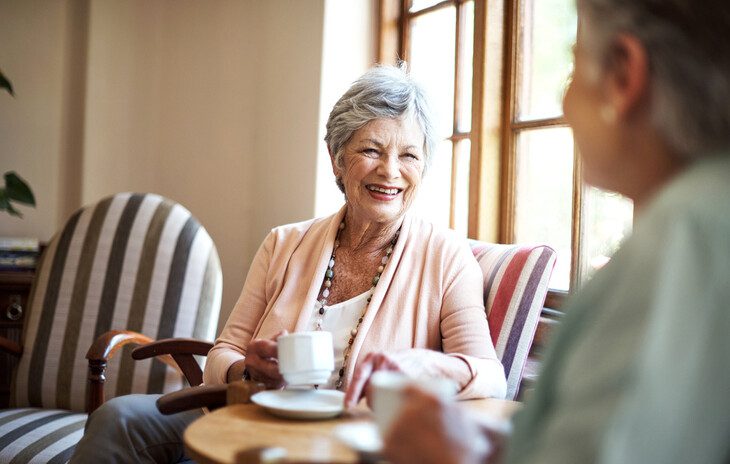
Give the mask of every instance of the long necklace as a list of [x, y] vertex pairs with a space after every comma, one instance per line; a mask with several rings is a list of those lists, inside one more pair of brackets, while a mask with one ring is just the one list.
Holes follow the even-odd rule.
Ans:
[[[354, 340], [357, 334], [374, 292], [386, 265], [392, 253], [400, 233], [400, 227], [391, 240], [381, 261], [376, 273], [372, 280], [372, 284], [364, 307], [355, 326], [350, 332], [350, 336], [348, 341], [343, 350], [343, 363], [338, 373], [338, 379], [336, 383], [336, 389], [341, 389], [343, 385], [343, 379]], [[316, 322], [316, 330], [322, 330], [322, 325], [324, 317], [328, 309], [326, 305], [331, 291], [332, 281], [334, 278], [334, 269], [336, 254], [339, 244], [340, 233], [345, 227], [344, 219], [340, 224], [335, 240], [333, 250], [324, 278], [320, 293], [320, 297], [318, 301], [318, 314]]]

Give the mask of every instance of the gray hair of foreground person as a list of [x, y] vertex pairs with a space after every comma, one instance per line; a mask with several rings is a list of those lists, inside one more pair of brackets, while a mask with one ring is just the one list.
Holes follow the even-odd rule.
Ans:
[[589, 24], [580, 27], [586, 27], [587, 48], [604, 68], [611, 66], [613, 40], [623, 33], [636, 37], [643, 45], [647, 52], [651, 93], [650, 109], [652, 122], [672, 150], [682, 157], [688, 159], [711, 154], [730, 147], [730, 31], [730, 7], [727, 0], [576, 0]]
[[424, 135], [424, 153], [426, 170], [430, 163], [435, 148], [436, 138], [432, 113], [424, 90], [410, 75], [407, 70], [407, 65], [403, 62], [398, 67], [379, 65], [371, 69], [354, 82], [344, 95], [336, 102], [329, 116], [326, 126], [326, 134], [324, 139], [336, 164], [341, 167], [342, 150], [355, 132], [372, 120], [383, 118], [398, 118], [412, 116], [418, 123]]

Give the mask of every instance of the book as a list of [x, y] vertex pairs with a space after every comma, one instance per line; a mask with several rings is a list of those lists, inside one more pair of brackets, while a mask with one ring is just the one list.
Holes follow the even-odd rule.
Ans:
[[39, 240], [36, 238], [12, 237], [0, 237], [0, 251], [24, 251], [39, 252]]

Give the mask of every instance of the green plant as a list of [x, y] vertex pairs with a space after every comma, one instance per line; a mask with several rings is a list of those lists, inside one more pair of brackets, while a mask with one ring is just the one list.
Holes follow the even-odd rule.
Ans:
[[0, 88], [4, 89], [12, 96], [14, 96], [14, 93], [13, 88], [11, 83], [1, 71], [0, 72]]
[[[6, 211], [12, 216], [22, 217], [21, 213], [12, 206], [11, 201], [32, 206], [36, 205], [34, 196], [26, 181], [12, 171], [4, 173], [5, 187], [0, 188], [0, 211]], [[0, 88], [5, 89], [10, 95], [14, 96], [12, 85], [0, 70]]]
[[0, 189], [0, 211], [6, 211], [12, 216], [22, 217], [21, 213], [12, 206], [11, 201], [32, 206], [36, 205], [34, 196], [26, 181], [12, 171], [4, 173], [5, 187]]

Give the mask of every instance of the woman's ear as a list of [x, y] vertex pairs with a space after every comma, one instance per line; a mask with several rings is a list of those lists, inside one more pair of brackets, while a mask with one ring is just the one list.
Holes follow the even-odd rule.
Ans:
[[333, 172], [335, 178], [339, 178], [341, 175], [341, 168], [338, 166], [334, 156], [331, 149], [328, 144], [327, 148]]
[[649, 98], [649, 65], [647, 52], [643, 44], [634, 36], [627, 34], [620, 34], [615, 39], [609, 50], [605, 74], [608, 100], [618, 119], [625, 119], [630, 118], [645, 107], [643, 103]]

